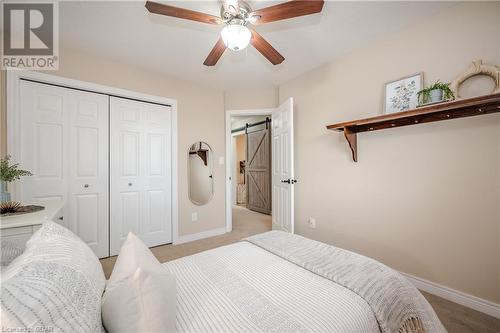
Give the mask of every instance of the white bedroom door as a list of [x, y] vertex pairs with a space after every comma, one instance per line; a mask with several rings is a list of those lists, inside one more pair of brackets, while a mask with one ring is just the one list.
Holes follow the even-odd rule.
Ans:
[[111, 256], [117, 254], [129, 231], [133, 232], [149, 246], [155, 246], [172, 242], [172, 188], [171, 141], [172, 116], [171, 107], [110, 96], [111, 144], [110, 148], [111, 176], [110, 190], [111, 200], [110, 245]]
[[294, 179], [293, 128], [293, 98], [290, 98], [272, 112], [272, 210], [272, 230], [280, 230], [292, 233], [294, 232], [294, 185], [297, 181]]
[[34, 203], [43, 204], [52, 201], [63, 202], [63, 220], [59, 222], [69, 228], [91, 247], [98, 257], [108, 257], [109, 234], [108, 211], [109, 207], [108, 196], [108, 95], [88, 92], [28, 81], [21, 81], [20, 94], [21, 111], [20, 162], [22, 167], [32, 171], [34, 175], [30, 177], [24, 177], [20, 187], [20, 200], [25, 203]]

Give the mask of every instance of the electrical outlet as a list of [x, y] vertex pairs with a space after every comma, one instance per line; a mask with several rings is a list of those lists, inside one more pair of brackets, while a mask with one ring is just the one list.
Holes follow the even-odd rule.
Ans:
[[193, 222], [198, 221], [198, 213], [196, 212], [192, 212], [192, 216], [191, 219]]
[[316, 219], [312, 217], [311, 216], [308, 220], [308, 226], [311, 228], [315, 229], [316, 227]]

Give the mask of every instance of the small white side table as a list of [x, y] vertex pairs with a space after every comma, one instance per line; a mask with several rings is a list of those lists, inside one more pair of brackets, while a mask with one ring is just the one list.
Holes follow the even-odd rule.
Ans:
[[36, 212], [10, 216], [0, 217], [0, 235], [1, 241], [8, 240], [20, 245], [23, 245], [29, 240], [33, 233], [39, 229], [42, 223], [50, 220], [61, 223], [63, 203], [61, 202], [50, 202], [48, 203], [44, 203], [45, 209]]

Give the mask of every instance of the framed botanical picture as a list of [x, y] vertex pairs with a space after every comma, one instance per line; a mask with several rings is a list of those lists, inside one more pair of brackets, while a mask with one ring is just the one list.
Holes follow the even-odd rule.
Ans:
[[416, 108], [418, 104], [418, 98], [417, 93], [422, 89], [423, 83], [423, 73], [417, 73], [417, 74], [399, 79], [395, 81], [389, 82], [385, 84], [384, 113], [387, 114], [401, 112]]

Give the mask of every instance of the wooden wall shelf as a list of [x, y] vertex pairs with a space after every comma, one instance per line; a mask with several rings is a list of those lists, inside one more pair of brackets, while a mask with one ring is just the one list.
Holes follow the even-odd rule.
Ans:
[[422, 107], [402, 112], [383, 115], [374, 117], [328, 125], [326, 129], [343, 132], [345, 137], [348, 142], [352, 152], [353, 161], [357, 162], [357, 133], [418, 124], [479, 115], [500, 112], [500, 93], [465, 99], [464, 99]]

